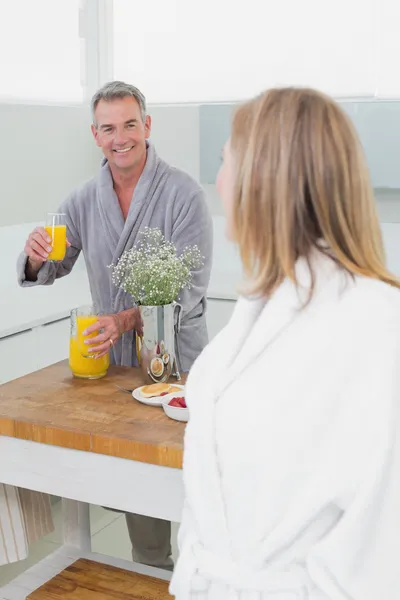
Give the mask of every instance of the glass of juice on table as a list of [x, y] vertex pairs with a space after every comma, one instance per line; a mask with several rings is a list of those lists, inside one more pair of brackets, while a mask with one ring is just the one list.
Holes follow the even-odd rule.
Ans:
[[98, 379], [105, 376], [110, 363], [109, 354], [97, 358], [96, 354], [90, 352], [90, 345], [83, 343], [87, 340], [98, 335], [99, 330], [87, 336], [82, 335], [88, 326], [97, 322], [100, 312], [92, 305], [77, 307], [71, 311], [71, 326], [69, 362], [72, 373], [77, 377], [85, 379]]
[[52, 250], [48, 256], [48, 260], [53, 261], [62, 261], [65, 257], [67, 245], [66, 220], [66, 215], [61, 213], [47, 213], [45, 229], [51, 238], [51, 242]]

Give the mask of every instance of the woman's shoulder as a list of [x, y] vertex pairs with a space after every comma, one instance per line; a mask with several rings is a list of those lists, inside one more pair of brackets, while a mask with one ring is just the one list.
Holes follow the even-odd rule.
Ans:
[[369, 310], [372, 316], [378, 317], [389, 316], [400, 316], [400, 288], [380, 280], [366, 277], [356, 277], [353, 292], [354, 300], [364, 308]]
[[354, 283], [343, 297], [339, 311], [342, 316], [344, 328], [360, 335], [361, 340], [365, 334], [371, 339], [381, 340], [383, 336], [397, 337], [400, 341], [400, 289], [395, 286], [379, 280], [365, 277], [356, 277]]

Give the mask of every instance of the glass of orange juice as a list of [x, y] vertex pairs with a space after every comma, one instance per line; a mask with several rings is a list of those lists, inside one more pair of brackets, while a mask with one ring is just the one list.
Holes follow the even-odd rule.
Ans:
[[90, 325], [98, 320], [99, 311], [92, 305], [76, 308], [71, 311], [71, 324], [70, 347], [69, 360], [70, 368], [74, 376], [85, 379], [98, 379], [105, 376], [107, 372], [110, 362], [109, 353], [99, 358], [94, 354], [90, 352], [90, 346], [84, 343], [85, 339], [96, 336], [99, 332], [95, 332], [87, 336], [83, 336], [83, 331]]
[[65, 257], [67, 245], [66, 240], [67, 240], [66, 223], [66, 215], [62, 213], [48, 213], [47, 215], [45, 229], [51, 238], [52, 250], [48, 256], [48, 260], [53, 261], [62, 261]]

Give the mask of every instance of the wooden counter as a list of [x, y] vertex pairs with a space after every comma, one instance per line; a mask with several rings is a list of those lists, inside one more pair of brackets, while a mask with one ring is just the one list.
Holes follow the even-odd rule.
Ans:
[[121, 367], [110, 367], [108, 375], [102, 379], [93, 381], [76, 379], [71, 374], [66, 360], [0, 386], [0, 435], [78, 450], [124, 458], [156, 465], [178, 468], [182, 467], [183, 439], [185, 424], [169, 419], [161, 407], [151, 407], [140, 404], [129, 394], [117, 389], [115, 384], [132, 389], [144, 383], [140, 369]]

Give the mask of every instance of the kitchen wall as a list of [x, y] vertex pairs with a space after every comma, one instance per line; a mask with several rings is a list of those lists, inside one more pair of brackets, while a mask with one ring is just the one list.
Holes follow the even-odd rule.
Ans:
[[[101, 155], [92, 138], [90, 130], [90, 115], [87, 107], [28, 106], [0, 104], [0, 122], [4, 140], [0, 147], [0, 161], [2, 175], [0, 179], [0, 226], [43, 220], [47, 211], [56, 210], [58, 205], [71, 189], [96, 173], [100, 163]], [[229, 133], [229, 125], [234, 105], [226, 104], [149, 106], [153, 121], [152, 140], [161, 156], [170, 163], [185, 170], [204, 185], [211, 211], [215, 216], [222, 215], [222, 207], [215, 189], [215, 179], [220, 163], [221, 149]], [[400, 102], [347, 102], [341, 103], [355, 123], [367, 155], [381, 223], [400, 223], [400, 169], [397, 164], [400, 153]], [[400, 257], [400, 227], [398, 253]], [[395, 252], [392, 239], [391, 252]]]
[[[387, 222], [400, 222], [400, 170], [399, 166], [400, 146], [400, 102], [355, 102], [342, 102], [341, 104], [352, 120], [357, 130], [366, 154], [381, 220]], [[210, 204], [219, 214], [221, 206], [216, 195], [214, 185], [220, 162], [221, 149], [229, 134], [229, 128], [234, 108], [233, 104], [200, 105], [200, 178], [209, 195]]]
[[[93, 140], [90, 128], [90, 110], [85, 107], [10, 105], [0, 103], [0, 124], [2, 135], [0, 147], [0, 226], [39, 221], [45, 218], [46, 212], [56, 210], [59, 204], [73, 188], [94, 175], [100, 166], [101, 154]], [[153, 131], [152, 139], [161, 155], [172, 164], [181, 167], [198, 180], [200, 163], [199, 126], [199, 107], [184, 106], [152, 107]]]
[[2, 139], [0, 146], [0, 226], [40, 220], [44, 219], [46, 212], [54, 211], [71, 189], [92, 175], [99, 165], [100, 155], [93, 142], [89, 126], [90, 113], [88, 107], [73, 107], [8, 104], [0, 104], [0, 123]]
[[[90, 115], [87, 107], [30, 106], [0, 104], [0, 120], [3, 142], [0, 146], [1, 177], [0, 182], [0, 225], [41, 220], [47, 211], [55, 210], [70, 190], [93, 175], [98, 169], [101, 155], [92, 138], [90, 130]], [[153, 118], [152, 140], [161, 156], [170, 163], [187, 171], [204, 185], [209, 196], [210, 207], [215, 214], [220, 214], [221, 206], [214, 190], [215, 178], [220, 162], [221, 147], [229, 134], [229, 126], [234, 104], [188, 105], [150, 106], [149, 111]], [[381, 219], [387, 222], [400, 222], [400, 169], [397, 164], [400, 153], [400, 102], [380, 102], [347, 102], [342, 104], [354, 122], [366, 152]]]

